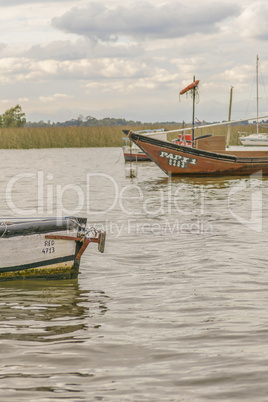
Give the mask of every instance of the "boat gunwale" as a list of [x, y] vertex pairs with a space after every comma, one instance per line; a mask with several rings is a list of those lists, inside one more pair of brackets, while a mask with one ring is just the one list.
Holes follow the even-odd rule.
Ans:
[[[134, 132], [130, 132], [129, 135], [130, 139], [137, 140], [153, 145], [165, 148], [172, 150], [190, 154], [193, 155], [202, 156], [208, 158], [215, 159], [219, 159], [236, 162], [237, 160], [237, 156], [224, 154], [208, 151], [203, 150], [175, 144], [168, 141], [164, 141], [151, 138], [147, 138], [146, 136], [143, 136]], [[268, 161], [268, 156], [267, 158], [267, 163]]]
[[80, 224], [84, 223], [84, 219], [79, 217], [76, 221], [69, 218], [50, 218], [48, 219], [27, 220], [21, 221], [11, 222], [7, 220], [0, 220], [0, 238], [4, 239], [7, 238], [21, 236], [28, 236], [32, 235], [49, 233], [51, 232], [64, 231], [72, 229], [79, 229]]

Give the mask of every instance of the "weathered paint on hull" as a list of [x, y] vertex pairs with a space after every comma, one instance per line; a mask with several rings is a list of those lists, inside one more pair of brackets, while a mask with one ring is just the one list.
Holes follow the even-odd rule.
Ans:
[[49, 266], [34, 268], [28, 268], [22, 269], [19, 267], [14, 267], [11, 272], [0, 272], [0, 281], [20, 279], [22, 280], [29, 279], [35, 279], [56, 280], [75, 279], [78, 277], [79, 267], [75, 268], [73, 263], [71, 262], [68, 264], [61, 263], [54, 265]]
[[182, 176], [235, 175], [249, 175], [261, 171], [263, 175], [268, 175], [268, 151], [256, 151], [249, 154], [247, 151], [240, 151], [234, 152], [232, 151], [210, 152], [203, 150], [181, 146], [169, 142], [151, 139], [135, 133], [130, 133], [129, 135], [132, 141], [142, 149], [167, 175], [172, 176], [178, 175]]

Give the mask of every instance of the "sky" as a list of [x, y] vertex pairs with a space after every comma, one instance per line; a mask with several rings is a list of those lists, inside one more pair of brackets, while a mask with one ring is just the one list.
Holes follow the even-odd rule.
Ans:
[[83, 116], [84, 120], [88, 116], [99, 119], [107, 117], [147, 122], [180, 121], [190, 122], [192, 118], [192, 99], [186, 95], [179, 95], [180, 91], [195, 79], [200, 81], [196, 106], [196, 117], [202, 121], [227, 121], [231, 86], [233, 86], [232, 119], [242, 119], [256, 116], [256, 57], [259, 56], [259, 116], [268, 115], [267, 93], [268, 89], [268, 4], [266, 0], [243, 0], [214, 2], [216, 0], [78, 0], [74, 1], [62, 0], [0, 0], [0, 114], [19, 103], [28, 121], [60, 122]]

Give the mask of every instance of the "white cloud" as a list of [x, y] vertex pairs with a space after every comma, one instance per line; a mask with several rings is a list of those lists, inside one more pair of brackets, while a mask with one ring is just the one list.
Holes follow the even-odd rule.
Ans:
[[72, 97], [71, 95], [65, 94], [61, 94], [57, 93], [50, 96], [40, 96], [39, 99], [40, 101], [45, 103], [48, 102], [52, 102], [60, 100], [69, 99], [73, 98]]
[[100, 81], [87, 83], [86, 86], [89, 89], [97, 89], [102, 92], [105, 93], [109, 92], [114, 93], [118, 93], [131, 95], [139, 93], [142, 90], [150, 91], [154, 91], [168, 86], [172, 86], [175, 80], [178, 79], [178, 74], [169, 74], [167, 70], [163, 69], [157, 69], [150, 71], [150, 76], [141, 77], [134, 80], [130, 78], [121, 79], [114, 79], [114, 78], [104, 82]]
[[141, 0], [137, 3], [132, 0], [104, 0], [50, 1], [12, 0], [8, 2], [0, 0], [1, 16], [0, 72], [2, 105], [5, 100], [10, 108], [21, 101], [29, 119], [58, 121], [71, 118], [79, 114], [90, 114], [103, 118], [108, 112], [111, 117], [129, 117], [139, 120], [170, 120], [187, 119], [187, 114], [191, 115], [191, 104], [186, 100], [179, 102], [179, 91], [191, 81], [194, 75], [200, 80], [200, 101], [197, 107], [198, 118], [208, 120], [219, 120], [227, 115], [230, 85], [234, 86], [233, 115], [241, 119], [241, 111], [247, 102], [255, 73], [256, 54], [259, 54], [264, 81], [268, 84], [268, 51], [265, 45], [267, 34], [266, 16], [268, 9], [265, 1], [238, 0], [234, 2], [224, 0], [219, 3], [209, 0], [180, 2], [169, 0]]
[[129, 77], [137, 77], [149, 73], [146, 63], [141, 63], [137, 61], [132, 62], [121, 59], [116, 59], [100, 58], [91, 60], [85, 59], [60, 61], [56, 60], [49, 60], [33, 61], [32, 59], [20, 58], [9, 58], [4, 59], [0, 59], [0, 76], [2, 80], [14, 81], [20, 82], [25, 81], [48, 81], [57, 79], [60, 80], [66, 80], [73, 79], [82, 80], [110, 78]]
[[267, 2], [255, 1], [245, 8], [243, 12], [239, 17], [237, 22], [239, 26], [241, 35], [246, 38], [253, 38], [265, 41], [268, 39], [268, 27], [267, 22], [268, 10], [268, 6]]

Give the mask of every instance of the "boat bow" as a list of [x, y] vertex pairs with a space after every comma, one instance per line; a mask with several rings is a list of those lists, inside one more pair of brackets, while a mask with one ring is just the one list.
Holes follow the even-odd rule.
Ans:
[[0, 280], [21, 279], [26, 279], [30, 278], [39, 279], [72, 279], [77, 277], [82, 256], [90, 243], [97, 243], [99, 251], [103, 254], [105, 245], [105, 239], [106, 235], [104, 231], [97, 230], [92, 227], [87, 229], [87, 218], [82, 218], [69, 217], [63, 218], [42, 219], [15, 221], [4, 221], [0, 222], [0, 253], [1, 257], [0, 266]]

